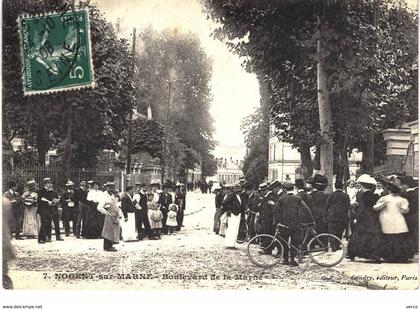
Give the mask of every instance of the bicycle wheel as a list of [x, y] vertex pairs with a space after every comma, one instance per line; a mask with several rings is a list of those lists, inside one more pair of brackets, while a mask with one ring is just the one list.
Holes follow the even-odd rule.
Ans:
[[265, 234], [260, 234], [252, 238], [248, 243], [246, 252], [251, 262], [257, 266], [266, 268], [271, 267], [279, 263], [281, 260], [284, 252], [283, 247], [279, 240], [271, 235]]
[[339, 238], [334, 235], [326, 233], [316, 235], [312, 238], [308, 244], [309, 256], [312, 261], [318, 265], [325, 267], [331, 267], [336, 265], [340, 263], [345, 257], [345, 253], [343, 244]]
[[237, 239], [236, 241], [240, 244], [245, 242], [248, 236], [248, 228], [247, 224], [245, 220], [241, 220], [241, 222], [239, 228]]

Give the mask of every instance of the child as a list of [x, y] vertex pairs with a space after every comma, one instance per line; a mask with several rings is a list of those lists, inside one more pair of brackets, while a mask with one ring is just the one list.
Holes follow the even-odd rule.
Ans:
[[159, 204], [153, 203], [152, 208], [152, 210], [150, 214], [150, 221], [152, 232], [154, 239], [160, 239], [160, 233], [163, 226], [162, 222], [163, 216], [163, 215], [158, 205]]
[[167, 225], [169, 234], [171, 234], [175, 235], [175, 230], [178, 225], [176, 218], [177, 218], [177, 214], [178, 208], [176, 204], [170, 204], [169, 209], [166, 225]]

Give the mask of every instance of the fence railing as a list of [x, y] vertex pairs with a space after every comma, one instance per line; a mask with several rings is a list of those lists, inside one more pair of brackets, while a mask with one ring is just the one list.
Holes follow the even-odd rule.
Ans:
[[12, 175], [18, 175], [19, 178], [25, 182], [31, 179], [35, 179], [38, 184], [42, 184], [44, 178], [51, 178], [55, 188], [65, 188], [65, 185], [68, 179], [71, 179], [77, 186], [81, 180], [93, 180], [97, 181], [101, 184], [105, 183], [108, 181], [115, 181], [119, 177], [118, 172], [105, 170], [83, 169], [83, 168], [67, 170], [59, 166], [16, 166], [11, 170], [11, 175], [4, 175], [3, 176], [3, 182], [15, 177], [11, 176]]

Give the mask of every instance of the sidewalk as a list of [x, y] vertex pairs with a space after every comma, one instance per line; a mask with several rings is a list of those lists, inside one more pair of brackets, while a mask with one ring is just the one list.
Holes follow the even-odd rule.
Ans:
[[333, 268], [354, 280], [361, 280], [365, 282], [368, 288], [375, 289], [389, 289], [408, 290], [419, 289], [419, 256], [416, 255], [412, 262], [407, 264], [399, 263], [387, 263], [375, 264], [363, 259], [357, 259], [353, 262], [347, 259], [345, 259], [338, 265]]

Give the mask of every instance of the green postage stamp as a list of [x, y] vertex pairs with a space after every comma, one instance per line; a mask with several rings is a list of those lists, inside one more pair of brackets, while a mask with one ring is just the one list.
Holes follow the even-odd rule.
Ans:
[[88, 10], [77, 10], [58, 12], [32, 16], [28, 15], [21, 15], [18, 19], [20, 37], [21, 55], [23, 70], [22, 75], [23, 89], [24, 95], [40, 94], [95, 86], [91, 49], [89, 15]]

